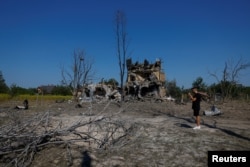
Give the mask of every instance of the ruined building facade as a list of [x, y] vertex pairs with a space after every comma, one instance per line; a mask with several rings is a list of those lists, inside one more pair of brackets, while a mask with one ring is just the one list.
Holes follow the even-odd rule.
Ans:
[[162, 69], [161, 66], [161, 61], [157, 59], [154, 63], [149, 63], [148, 60], [144, 60], [144, 62], [142, 63], [135, 62], [134, 64], [131, 59], [127, 59], [126, 63], [127, 67], [128, 74], [127, 75], [126, 90], [127, 94], [135, 95], [139, 98], [146, 97], [151, 97], [153, 96], [157, 98], [161, 98], [165, 96], [166, 94], [165, 83], [166, 79], [165, 74]]

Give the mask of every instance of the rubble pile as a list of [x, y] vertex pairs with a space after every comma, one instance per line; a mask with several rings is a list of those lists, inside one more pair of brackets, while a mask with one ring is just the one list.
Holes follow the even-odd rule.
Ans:
[[[131, 59], [127, 59], [126, 63], [127, 67], [127, 79], [124, 87], [123, 88], [124, 92], [124, 96], [131, 97], [138, 100], [145, 100], [146, 98], [159, 100], [163, 101], [165, 100], [166, 92], [165, 84], [166, 78], [164, 73], [161, 67], [161, 62], [158, 58], [154, 63], [149, 63], [146, 59], [141, 64], [137, 62], [133, 64]], [[112, 86], [113, 85], [107, 85], [103, 83], [97, 84], [91, 84], [83, 86], [80, 91], [79, 90], [76, 96], [80, 103], [92, 101], [99, 101], [114, 100], [120, 102], [122, 98], [121, 88]]]
[[135, 62], [133, 65], [132, 60], [133, 59], [127, 59], [126, 63], [128, 72], [127, 78], [126, 89], [127, 94], [133, 95], [137, 97], [138, 98], [148, 97], [163, 98], [166, 94], [166, 90], [164, 85], [166, 79], [165, 74], [162, 69], [161, 66], [161, 62], [158, 58], [154, 63], [149, 63], [149, 61], [145, 59], [143, 63], [139, 64], [141, 63]]

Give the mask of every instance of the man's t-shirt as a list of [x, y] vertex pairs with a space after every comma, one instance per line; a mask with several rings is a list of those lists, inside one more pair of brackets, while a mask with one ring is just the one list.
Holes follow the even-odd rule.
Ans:
[[199, 112], [200, 108], [201, 94], [198, 93], [194, 93], [196, 94], [192, 97], [196, 98], [196, 100], [192, 102], [192, 109], [196, 111], [198, 110]]

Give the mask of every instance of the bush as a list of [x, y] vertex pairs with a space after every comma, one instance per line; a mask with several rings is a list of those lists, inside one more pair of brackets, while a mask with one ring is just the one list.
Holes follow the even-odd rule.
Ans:
[[52, 91], [51, 94], [54, 95], [64, 95], [62, 96], [72, 95], [71, 91], [69, 87], [61, 86], [55, 86]]

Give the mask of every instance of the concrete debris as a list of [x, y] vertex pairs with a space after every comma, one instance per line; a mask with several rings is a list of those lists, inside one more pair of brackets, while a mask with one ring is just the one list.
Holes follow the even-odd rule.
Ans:
[[203, 115], [209, 116], [220, 115], [223, 113], [217, 108], [213, 105], [211, 108], [211, 110], [205, 110], [203, 113]]
[[168, 97], [164, 97], [163, 99], [168, 101], [172, 101], [175, 102], [176, 100], [176, 99], [170, 96]]
[[79, 103], [81, 104], [85, 102], [100, 101], [114, 100], [118, 102], [121, 101], [121, 95], [118, 89], [119, 88], [113, 88], [112, 86], [104, 84], [88, 84], [90, 85], [85, 85], [82, 92], [78, 95], [77, 99], [79, 99]]

